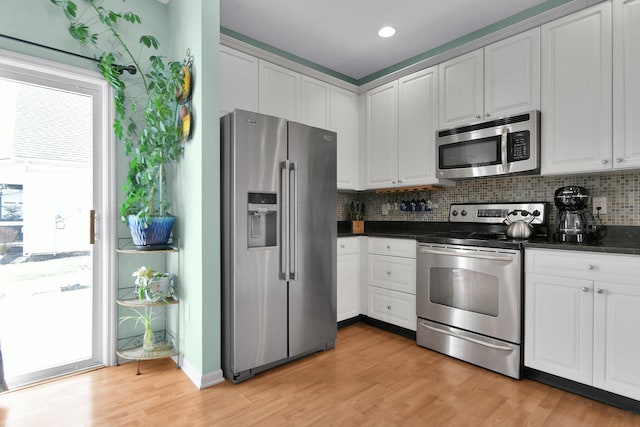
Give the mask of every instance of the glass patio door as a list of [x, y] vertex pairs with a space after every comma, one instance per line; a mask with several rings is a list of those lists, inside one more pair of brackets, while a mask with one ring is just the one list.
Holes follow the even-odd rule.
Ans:
[[100, 184], [96, 178], [97, 154], [104, 124], [101, 91], [83, 82], [74, 82], [72, 74], [62, 77], [53, 70], [27, 68], [21, 71], [19, 65], [4, 66], [0, 63], [0, 196], [0, 348], [3, 357], [5, 378], [10, 388], [103, 364], [102, 284], [95, 267], [101, 265], [99, 252], [90, 240], [90, 229], [96, 206], [100, 199]]

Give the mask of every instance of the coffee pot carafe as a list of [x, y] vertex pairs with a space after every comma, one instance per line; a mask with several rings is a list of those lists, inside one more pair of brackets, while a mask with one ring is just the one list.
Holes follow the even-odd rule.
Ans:
[[590, 197], [588, 191], [584, 187], [574, 186], [566, 186], [557, 189], [554, 194], [554, 201], [555, 205], [558, 209], [558, 213], [556, 218], [554, 238], [559, 241], [566, 242], [575, 242], [580, 243], [602, 238], [604, 226], [597, 225], [596, 221], [588, 208]]

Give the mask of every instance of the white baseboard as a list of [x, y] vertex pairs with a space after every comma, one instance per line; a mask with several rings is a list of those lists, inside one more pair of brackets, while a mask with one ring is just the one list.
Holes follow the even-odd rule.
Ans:
[[203, 375], [189, 363], [189, 361], [183, 357], [182, 359], [181, 367], [183, 371], [187, 376], [194, 384], [199, 390], [206, 388], [216, 385], [225, 381], [222, 370], [217, 370]]

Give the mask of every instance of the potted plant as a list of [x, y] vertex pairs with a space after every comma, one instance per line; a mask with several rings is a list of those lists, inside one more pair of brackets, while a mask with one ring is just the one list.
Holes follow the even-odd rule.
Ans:
[[156, 350], [156, 345], [153, 332], [153, 322], [155, 318], [152, 304], [145, 303], [145, 301], [157, 302], [172, 297], [174, 292], [173, 285], [173, 275], [167, 273], [157, 272], [145, 266], [142, 266], [131, 275], [135, 278], [135, 292], [140, 302], [140, 309], [132, 308], [134, 315], [120, 317], [120, 323], [130, 320], [135, 320], [135, 326], [143, 325], [144, 331], [142, 346], [143, 350], [147, 352]]
[[[70, 0], [49, 0], [62, 9], [69, 22], [68, 30], [72, 37], [82, 45], [92, 46], [97, 52], [98, 69], [114, 91], [115, 116], [113, 126], [116, 137], [124, 143], [125, 152], [129, 160], [129, 169], [124, 189], [125, 197], [120, 210], [122, 220], [129, 225], [135, 245], [142, 249], [167, 245], [175, 218], [169, 214], [170, 204], [166, 196], [166, 168], [168, 164], [178, 162], [182, 155], [182, 126], [178, 126], [179, 99], [183, 100], [189, 89], [189, 69], [178, 62], [168, 61], [162, 56], [151, 54], [143, 61], [132, 53], [137, 50], [129, 46], [123, 35], [127, 26], [141, 23], [140, 17], [132, 12], [118, 12], [104, 8], [101, 1], [86, 0], [86, 9], [79, 14], [77, 4]], [[157, 38], [151, 35], [144, 35], [139, 38], [140, 52], [158, 49], [159, 44]]]
[[137, 271], [133, 272], [132, 276], [135, 277], [136, 293], [139, 299], [140, 300], [157, 301], [168, 298], [173, 296], [173, 275], [169, 273], [157, 272], [145, 266], [141, 266]]

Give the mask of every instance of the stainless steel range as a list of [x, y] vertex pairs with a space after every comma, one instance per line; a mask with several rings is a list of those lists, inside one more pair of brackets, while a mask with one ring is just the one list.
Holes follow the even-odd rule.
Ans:
[[418, 240], [417, 271], [417, 314], [418, 318], [417, 343], [422, 346], [472, 363], [514, 378], [520, 378], [522, 363], [522, 351], [523, 255], [522, 240], [508, 237], [506, 223], [510, 221], [524, 221], [531, 224], [533, 231], [530, 240], [547, 234], [548, 203], [500, 203], [496, 204], [455, 204], [450, 207], [449, 230], [422, 236]]

